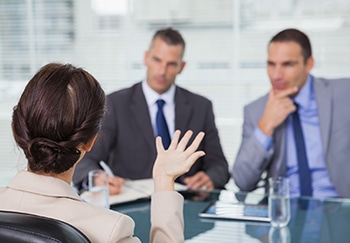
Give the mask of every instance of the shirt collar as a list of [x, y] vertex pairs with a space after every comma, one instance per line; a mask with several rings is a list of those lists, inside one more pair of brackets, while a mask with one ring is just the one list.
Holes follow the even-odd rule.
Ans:
[[306, 82], [298, 93], [296, 97], [294, 98], [294, 102], [298, 104], [300, 108], [307, 109], [311, 106], [311, 102], [314, 98], [314, 94], [313, 87], [312, 82], [313, 84], [313, 79], [311, 75], [309, 74]]
[[151, 88], [146, 81], [147, 80], [143, 80], [142, 83], [142, 89], [146, 99], [148, 106], [151, 106], [155, 104], [156, 102], [156, 100], [160, 99], [160, 98], [164, 100], [166, 104], [173, 104], [174, 102], [175, 90], [175, 85], [172, 85], [169, 90], [168, 90], [164, 93], [160, 95]]

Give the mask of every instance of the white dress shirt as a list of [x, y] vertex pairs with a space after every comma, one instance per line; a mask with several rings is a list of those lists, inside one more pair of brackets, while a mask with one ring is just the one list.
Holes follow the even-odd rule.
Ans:
[[175, 130], [175, 104], [174, 100], [175, 94], [175, 85], [172, 85], [169, 90], [162, 94], [161, 95], [154, 91], [148, 84], [146, 80], [142, 80], [142, 88], [149, 110], [149, 112], [153, 129], [153, 130], [156, 137], [156, 114], [158, 110], [158, 108], [156, 102], [158, 99], [162, 99], [166, 102], [165, 103], [163, 107], [163, 110], [168, 127], [171, 139]]

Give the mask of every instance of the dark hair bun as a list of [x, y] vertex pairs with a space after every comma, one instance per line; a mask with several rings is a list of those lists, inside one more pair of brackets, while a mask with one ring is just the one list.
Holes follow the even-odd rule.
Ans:
[[23, 150], [28, 160], [28, 167], [32, 172], [50, 173], [54, 173], [58, 174], [64, 172], [73, 167], [75, 163], [79, 160], [81, 154], [79, 145], [88, 144], [95, 137], [100, 129], [102, 119], [105, 113], [105, 94], [98, 82], [91, 74], [81, 68], [77, 68], [69, 64], [65, 64], [49, 63], [41, 68], [33, 77], [26, 86], [21, 96], [17, 105], [14, 109], [12, 119], [12, 128], [14, 137], [16, 142]]
[[38, 171], [44, 170], [47, 173], [51, 171], [55, 173], [60, 173], [67, 170], [73, 166], [75, 162], [79, 159], [80, 155], [80, 151], [75, 148], [69, 149], [65, 147], [54, 141], [44, 138], [34, 138], [29, 144], [27, 158], [33, 170]]

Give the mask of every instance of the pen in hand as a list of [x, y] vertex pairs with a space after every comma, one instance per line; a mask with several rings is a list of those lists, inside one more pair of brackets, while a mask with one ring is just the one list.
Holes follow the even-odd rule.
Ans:
[[125, 181], [125, 179], [115, 176], [111, 169], [104, 161], [100, 161], [99, 163], [100, 165], [109, 177], [109, 191], [111, 195], [117, 194], [121, 193], [121, 191]]
[[100, 161], [100, 163], [99, 161], [100, 165], [105, 172], [106, 172], [108, 176], [114, 176], [114, 175], [111, 169], [104, 161]]

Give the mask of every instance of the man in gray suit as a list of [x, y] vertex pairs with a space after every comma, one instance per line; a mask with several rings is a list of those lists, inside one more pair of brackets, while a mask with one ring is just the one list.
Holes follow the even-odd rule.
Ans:
[[206, 135], [199, 149], [205, 151], [206, 155], [194, 164], [190, 171], [179, 178], [179, 182], [186, 184], [191, 189], [204, 189], [211, 190], [215, 188], [223, 188], [230, 176], [227, 161], [223, 153], [214, 119], [212, 103], [207, 99], [175, 85], [175, 79], [185, 66], [183, 59], [185, 43], [179, 32], [170, 28], [166, 28], [157, 31], [153, 37], [149, 50], [145, 52], [144, 63], [147, 68], [147, 78], [129, 88], [118, 91], [109, 95], [107, 101], [107, 114], [102, 126], [102, 130], [93, 148], [77, 166], [73, 179], [74, 183], [79, 186], [85, 181], [89, 170], [100, 168], [99, 161], [107, 161], [115, 176], [110, 178], [110, 194], [116, 194], [120, 192], [124, 178], [135, 179], [152, 178], [153, 163], [156, 157], [155, 138], [157, 134], [156, 124], [157, 100], [161, 98], [166, 102], [163, 108], [169, 132], [172, 135], [176, 129], [183, 131], [192, 130], [195, 134], [202, 130]]
[[250, 191], [256, 189], [260, 181], [279, 176], [288, 178], [290, 183], [291, 196], [301, 196], [300, 190], [304, 185], [300, 181], [300, 167], [304, 167], [303, 163], [299, 166], [297, 157], [300, 150], [295, 148], [300, 145], [295, 143], [293, 132], [293, 113], [298, 108], [297, 112], [300, 117], [306, 151], [307, 165], [311, 175], [311, 196], [323, 198], [328, 197], [350, 197], [350, 137], [349, 133], [350, 125], [350, 113], [347, 105], [350, 104], [350, 79], [336, 79], [332, 80], [315, 77], [309, 74], [314, 64], [310, 42], [307, 36], [299, 30], [293, 29], [286, 29], [275, 35], [268, 44], [268, 52], [267, 69], [272, 87], [268, 94], [247, 105], [244, 109], [244, 118], [242, 142], [233, 167], [232, 175], [236, 184], [241, 190]]

